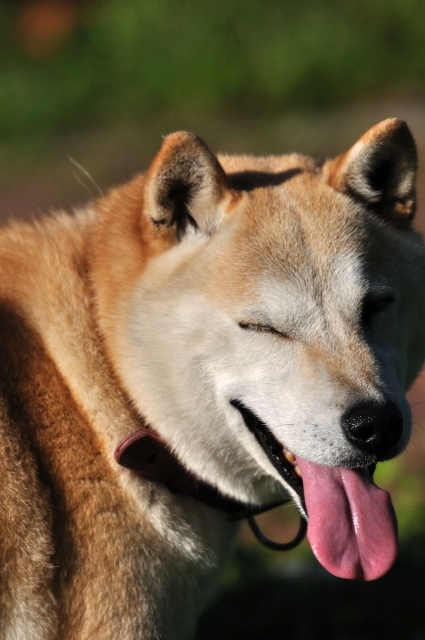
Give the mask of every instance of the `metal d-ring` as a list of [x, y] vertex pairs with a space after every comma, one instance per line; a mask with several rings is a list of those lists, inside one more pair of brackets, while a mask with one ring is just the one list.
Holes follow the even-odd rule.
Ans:
[[297, 546], [304, 538], [307, 530], [307, 522], [300, 514], [300, 524], [299, 529], [295, 537], [290, 542], [282, 543], [275, 542], [267, 538], [263, 533], [259, 527], [254, 516], [249, 516], [247, 520], [252, 531], [259, 541], [267, 547], [274, 550], [281, 551], [287, 551]]

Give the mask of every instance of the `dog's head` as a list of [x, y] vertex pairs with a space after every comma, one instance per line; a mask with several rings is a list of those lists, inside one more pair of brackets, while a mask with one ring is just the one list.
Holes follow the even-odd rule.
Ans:
[[[323, 529], [324, 509], [335, 512], [330, 493], [354, 505], [382, 500], [374, 495], [366, 468], [400, 453], [410, 438], [410, 411], [403, 394], [421, 367], [425, 349], [425, 253], [419, 236], [410, 228], [415, 209], [416, 148], [409, 130], [403, 122], [391, 118], [373, 127], [346, 153], [320, 167], [307, 157], [296, 155], [263, 158], [215, 156], [197, 136], [183, 132], [168, 136], [146, 175], [131, 186], [132, 212], [140, 202], [139, 221], [133, 230], [144, 238], [126, 253], [141, 251], [131, 285], [122, 285], [125, 295], [116, 294], [118, 313], [111, 295], [108, 314], [121, 319], [108, 325], [113, 335], [111, 352], [126, 387], [139, 411], [169, 443], [179, 458], [198, 475], [238, 499], [260, 503], [272, 499], [284, 486], [300, 504], [300, 470], [304, 481], [314, 487], [306, 492], [307, 509]], [[328, 483], [325, 491], [316, 487]]]

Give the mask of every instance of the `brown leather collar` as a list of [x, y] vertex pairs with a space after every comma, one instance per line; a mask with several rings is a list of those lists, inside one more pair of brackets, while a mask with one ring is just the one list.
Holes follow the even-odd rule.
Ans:
[[243, 503], [225, 496], [209, 484], [198, 478], [186, 469], [171, 452], [167, 444], [157, 433], [147, 428], [142, 428], [127, 436], [118, 446], [115, 451], [115, 458], [117, 463], [135, 472], [144, 478], [162, 483], [171, 491], [180, 494], [191, 496], [210, 506], [225, 512], [234, 519], [241, 519], [265, 510], [260, 507], [249, 507]]
[[263, 544], [275, 550], [288, 550], [296, 546], [303, 539], [306, 532], [306, 522], [300, 515], [300, 526], [298, 532], [292, 541], [285, 543], [277, 543], [270, 540], [262, 533], [255, 520], [254, 516], [291, 501], [290, 497], [265, 507], [256, 507], [248, 505], [223, 495], [216, 489], [187, 470], [172, 453], [166, 442], [156, 433], [150, 429], [144, 427], [127, 436], [118, 446], [115, 451], [115, 458], [117, 463], [135, 472], [144, 478], [162, 483], [172, 492], [193, 497], [210, 506], [226, 513], [231, 520], [239, 520], [247, 518], [252, 531]]

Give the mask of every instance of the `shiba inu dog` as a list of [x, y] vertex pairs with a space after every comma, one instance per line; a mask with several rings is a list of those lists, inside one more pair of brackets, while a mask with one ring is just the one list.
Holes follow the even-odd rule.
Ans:
[[[308, 537], [319, 562], [340, 578], [374, 580], [390, 569], [397, 552], [396, 525], [389, 495], [373, 484], [373, 466], [402, 452], [410, 437], [410, 412], [403, 394], [420, 370], [425, 353], [425, 251], [420, 237], [413, 229], [417, 159], [413, 138], [405, 122], [390, 118], [373, 127], [346, 153], [321, 165], [302, 155], [267, 157], [215, 156], [196, 135], [181, 131], [168, 136], [147, 172], [73, 214], [60, 212], [30, 224], [12, 223], [0, 233], [0, 450], [0, 572], [0, 637], [6, 640], [184, 639], [193, 635], [198, 615], [211, 594], [217, 574], [231, 551], [236, 526], [223, 506], [226, 500], [250, 508], [273, 503], [290, 493], [308, 523]], [[134, 449], [141, 433], [153, 433], [149, 444], [163, 443], [168, 456], [156, 475], [140, 473], [139, 464], [153, 465], [161, 450]], [[216, 503], [203, 499], [201, 487], [208, 487], [220, 497]], [[186, 476], [170, 470], [175, 465], [188, 471]]]

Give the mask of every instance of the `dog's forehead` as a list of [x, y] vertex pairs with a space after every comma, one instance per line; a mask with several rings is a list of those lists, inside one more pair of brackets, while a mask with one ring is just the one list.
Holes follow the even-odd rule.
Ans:
[[324, 183], [319, 172], [301, 170], [289, 177], [280, 184], [253, 189], [245, 193], [241, 216], [242, 232], [239, 237], [237, 252], [249, 261], [255, 262], [258, 267], [279, 275], [285, 274], [308, 278], [322, 274], [333, 277], [333, 273], [342, 269], [351, 269], [353, 261], [359, 262], [365, 251], [365, 221], [361, 211], [350, 199]]
[[[284, 177], [278, 184], [268, 185], [266, 172], [254, 175], [256, 185], [242, 189], [240, 203], [229, 213], [228, 224], [223, 225], [224, 243], [217, 239], [225, 257], [217, 262], [219, 266], [214, 277], [209, 278], [208, 287], [216, 298], [223, 298], [222, 303], [240, 309], [267, 309], [275, 315], [294, 307], [293, 300], [297, 300], [297, 309], [313, 314], [318, 309], [345, 307], [351, 310], [357, 308], [368, 286], [364, 276], [371, 237], [366, 228], [367, 214], [350, 199], [325, 183], [318, 168], [312, 163], [305, 165], [293, 162], [280, 171]], [[244, 174], [244, 179], [251, 179], [249, 172]]]

